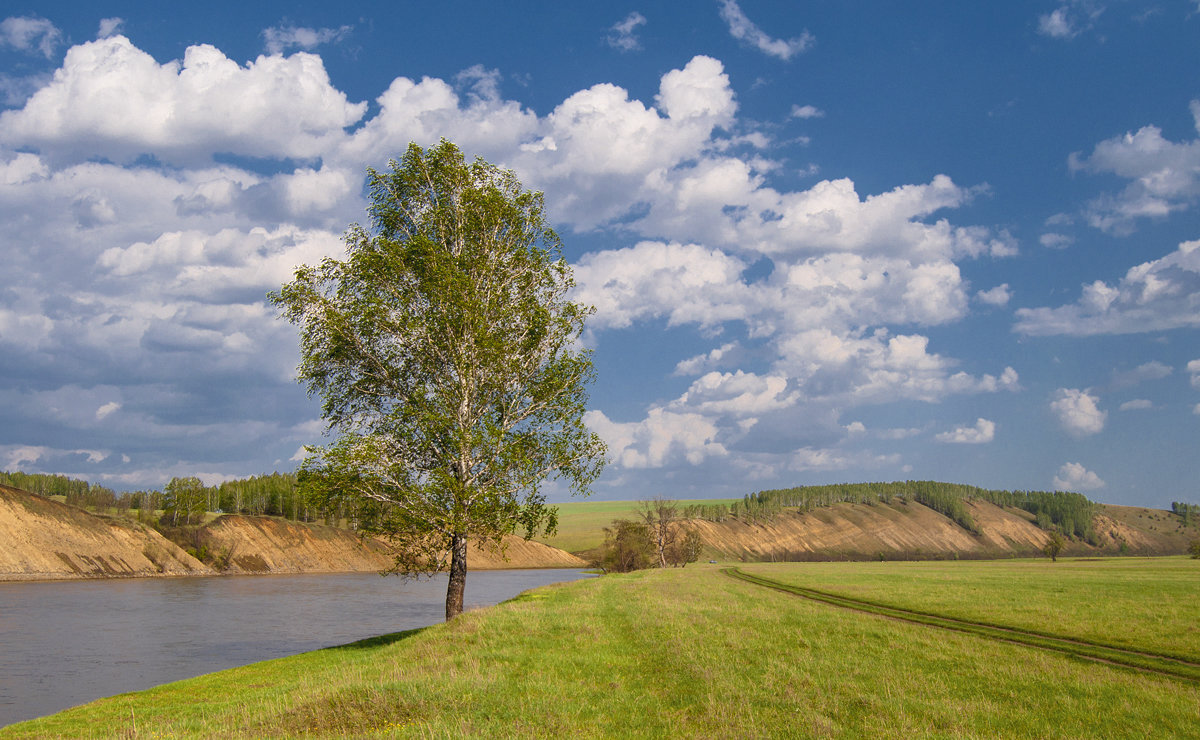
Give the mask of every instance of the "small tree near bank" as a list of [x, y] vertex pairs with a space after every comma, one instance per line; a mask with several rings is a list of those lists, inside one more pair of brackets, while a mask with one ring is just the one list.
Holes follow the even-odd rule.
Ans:
[[593, 560], [592, 565], [606, 572], [624, 573], [649, 568], [656, 564], [656, 556], [653, 538], [649, 527], [642, 521], [623, 519], [617, 519], [604, 529], [605, 541], [597, 557]]
[[637, 520], [618, 519], [605, 529], [605, 542], [592, 564], [608, 572], [625, 572], [654, 567], [683, 567], [699, 558], [702, 548], [701, 536], [679, 516], [677, 502], [657, 498], [638, 502]]
[[462, 612], [468, 538], [499, 549], [502, 537], [520, 529], [526, 538], [555, 528], [557, 510], [547, 506], [540, 486], [548, 478], [560, 478], [573, 493], [585, 495], [604, 465], [605, 446], [582, 422], [594, 365], [577, 343], [590, 309], [567, 299], [573, 281], [558, 238], [545, 221], [542, 194], [524, 190], [514, 175], [478, 159], [468, 165], [458, 148], [445, 141], [427, 151], [414, 144], [387, 172], [369, 171], [371, 231], [354, 224], [345, 235], [346, 258], [298, 268], [294, 279], [270, 298], [300, 331], [299, 380], [323, 400], [322, 414], [335, 441], [323, 448], [311, 448], [302, 472], [310, 491], [327, 503], [349, 499], [362, 529], [388, 537], [395, 549], [394, 571], [411, 575], [449, 569], [446, 619]]
[[1043, 552], [1047, 557], [1051, 558], [1052, 562], [1056, 562], [1058, 556], [1065, 545], [1065, 541], [1060, 532], [1053, 530], [1050, 534], [1050, 538], [1043, 548]]
[[1200, 559], [1200, 540], [1192, 540], [1189, 545], [1188, 552], [1193, 559]]
[[676, 550], [676, 540], [680, 535], [678, 523], [679, 518], [678, 509], [674, 502], [658, 497], [652, 500], [640, 501], [638, 505], [638, 514], [646, 526], [650, 536], [658, 566], [663, 567], [668, 566], [667, 553]]

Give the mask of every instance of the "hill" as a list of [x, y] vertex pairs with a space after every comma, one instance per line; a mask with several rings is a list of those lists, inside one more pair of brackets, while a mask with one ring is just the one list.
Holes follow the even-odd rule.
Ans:
[[[86, 578], [203, 575], [214, 575], [218, 572], [152, 528], [124, 518], [98, 516], [42, 496], [0, 485], [0, 580], [50, 580]], [[372, 572], [386, 569], [392, 562], [384, 544], [335, 527], [260, 516], [224, 515], [187, 533], [188, 547], [226, 573]], [[472, 547], [468, 554], [469, 569], [584, 567], [582, 559], [543, 544], [513, 537], [507, 541], [507, 558]]]
[[[929, 481], [902, 481], [801, 487], [759, 492], [739, 500], [675, 502], [678, 515], [700, 535], [707, 557], [745, 561], [986, 558], [1039, 555], [1054, 530], [1066, 534], [1065, 555], [1109, 554], [1164, 555], [1185, 553], [1191, 540], [1200, 539], [1199, 515], [1184, 517], [1186, 507], [1177, 506], [1176, 512], [1095, 503], [1074, 492], [1002, 491]], [[543, 541], [591, 557], [604, 543], [604, 529], [615, 518], [637, 519], [637, 502], [574, 502], [560, 505], [560, 534]]]
[[[785, 510], [759, 524], [731, 518], [720, 522], [693, 520], [690, 524], [698, 530], [707, 550], [720, 556], [746, 561], [983, 558], [1039, 556], [1051, 533], [1037, 526], [1034, 516], [1024, 511], [979, 500], [963, 502], [978, 531], [977, 535], [947, 516], [915, 501], [867, 504], [839, 503], [805, 512]], [[1200, 537], [1200, 530], [1194, 525], [1186, 528], [1167, 511], [1100, 505], [1093, 519], [1096, 545], [1081, 539], [1069, 541], [1063, 552], [1070, 555], [1119, 554], [1160, 555], [1184, 553], [1188, 540]]]
[[27, 580], [170, 575], [210, 575], [212, 570], [151, 528], [126, 520], [99, 517], [72, 506], [6, 486], [0, 485], [0, 580]]

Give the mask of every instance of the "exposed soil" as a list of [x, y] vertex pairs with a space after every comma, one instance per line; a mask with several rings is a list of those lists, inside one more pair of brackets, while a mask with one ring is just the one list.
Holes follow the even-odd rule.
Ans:
[[0, 580], [40, 580], [167, 575], [171, 576], [211, 574], [212, 570], [150, 528], [128, 520], [100, 517], [50, 499], [0, 485]]
[[[228, 553], [229, 569], [225, 572], [240, 573], [338, 572], [380, 571], [390, 567], [393, 561], [385, 544], [374, 539], [362, 538], [349, 531], [319, 524], [306, 524], [266, 517], [225, 515], [204, 526], [201, 535], [210, 552], [219, 557]], [[518, 536], [506, 539], [506, 557], [471, 546], [468, 550], [468, 569], [583, 567], [585, 563], [573, 555], [537, 542], [527, 542]]]
[[[999, 507], [983, 501], [967, 501], [967, 506], [981, 533], [974, 535], [943, 515], [915, 502], [884, 504], [839, 504], [805, 513], [785, 512], [764, 523], [693, 521], [709, 554], [743, 561], [981, 558], [1038, 556], [1050, 535], [1036, 526], [1027, 512]], [[98, 516], [53, 500], [0, 485], [0, 581], [156, 576], [211, 575], [217, 573], [151, 528], [129, 520]], [[225, 566], [225, 573], [366, 572], [386, 570], [392, 563], [386, 545], [342, 529], [265, 517], [223, 515], [193, 533], [190, 540], [206, 551], [207, 561]], [[1180, 518], [1166, 511], [1134, 507], [1099, 505], [1094, 524], [1099, 546], [1069, 540], [1063, 555], [1116, 554], [1147, 555], [1182, 554], [1191, 541], [1200, 539], [1200, 522], [1184, 527]], [[468, 554], [469, 569], [586, 567], [581, 558], [544, 544], [510, 536], [504, 556], [471, 545]]]
[[[731, 520], [721, 522], [693, 521], [709, 553], [746, 561], [783, 560], [820, 560], [989, 558], [1039, 555], [1050, 534], [1036, 526], [1029, 512], [999, 507], [985, 501], [966, 501], [967, 506], [981, 533], [975, 536], [945, 516], [916, 502], [885, 504], [838, 504], [805, 513], [785, 512], [760, 525]], [[1190, 540], [1200, 539], [1200, 527], [1194, 524], [1184, 529], [1179, 518], [1167, 511], [1100, 504], [1094, 522], [1099, 546], [1069, 540], [1062, 555], [1127, 554], [1158, 555], [1184, 553]]]
[[[213, 575], [217, 572], [150, 527], [126, 519], [99, 516], [36, 494], [0, 486], [0, 580], [47, 580], [116, 577]], [[224, 515], [189, 534], [189, 547], [207, 550], [207, 562], [225, 565], [223, 573], [377, 572], [391, 567], [392, 559], [383, 543], [334, 527], [293, 522], [270, 517]], [[471, 546], [468, 552], [469, 569], [585, 567], [586, 563], [573, 555], [540, 543], [509, 537], [506, 542], [506, 557]]]

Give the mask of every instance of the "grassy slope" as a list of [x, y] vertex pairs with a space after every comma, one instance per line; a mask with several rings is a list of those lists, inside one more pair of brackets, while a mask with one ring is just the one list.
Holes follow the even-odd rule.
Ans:
[[[468, 736], [988, 737], [1187, 737], [1200, 725], [1200, 686], [1038, 650], [834, 608], [730, 579], [710, 566], [602, 578], [534, 591], [508, 603], [414, 633], [267, 662], [97, 702], [53, 717], [0, 730], [0, 737], [102, 737], [276, 736], [447, 737]], [[939, 592], [949, 604], [970, 602], [981, 582], [989, 591], [992, 621], [1016, 620], [1011, 603], [1048, 601], [1057, 607], [1056, 625], [1086, 637], [1097, 630], [1092, 576], [1109, 574], [1110, 561], [1080, 562], [1023, 573], [1021, 563], [962, 563], [946, 574], [943, 563], [901, 563], [906, 578], [873, 585], [862, 564], [803, 565], [753, 566], [777, 578], [815, 578], [825, 587], [919, 601]], [[1200, 594], [1200, 562], [1174, 559], [1121, 561], [1144, 575], [1115, 578], [1103, 595], [1129, 603], [1184, 589], [1194, 602]], [[1186, 635], [1176, 647], [1200, 658], [1200, 640], [1190, 611], [1159, 614], [1134, 610], [1125, 619], [1134, 629], [1146, 621], [1162, 621], [1150, 631]], [[1138, 581], [1171, 583], [1156, 593]], [[1012, 570], [1010, 579], [992, 578], [1000, 567]]]
[[[558, 531], [554, 537], [535, 537], [536, 540], [569, 552], [576, 553], [593, 549], [603, 544], [604, 536], [603, 529], [611, 525], [614, 519], [623, 518], [628, 519], [635, 518], [638, 505], [638, 501], [574, 501], [557, 504], [559, 512]], [[728, 504], [736, 499], [700, 499], [694, 500], [681, 500], [676, 502], [680, 508], [693, 504]]]

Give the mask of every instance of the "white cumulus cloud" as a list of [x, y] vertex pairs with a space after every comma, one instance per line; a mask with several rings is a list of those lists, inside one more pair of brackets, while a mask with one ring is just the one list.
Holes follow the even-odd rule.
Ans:
[[1103, 430], [1108, 413], [1099, 408], [1099, 398], [1090, 394], [1088, 390], [1069, 388], [1060, 388], [1056, 392], [1050, 407], [1055, 414], [1062, 428], [1074, 436], [1086, 436], [1096, 434]]
[[161, 64], [120, 35], [72, 47], [52, 82], [35, 93], [21, 109], [0, 113], [0, 143], [39, 149], [56, 159], [67, 158], [78, 161], [101, 156], [124, 162], [148, 153], [165, 162], [187, 164], [209, 161], [215, 151], [259, 157], [291, 157], [305, 159], [320, 156], [345, 137], [344, 129], [358, 121], [366, 110], [366, 103], [352, 104], [332, 86], [320, 58], [310, 54], [262, 57], [243, 67], [210, 45], [189, 46], [183, 60]]
[[1029, 335], [1087, 335], [1137, 333], [1200, 326], [1200, 240], [1181, 243], [1177, 250], [1163, 257], [1130, 268], [1116, 285], [1095, 281], [1082, 287], [1080, 299], [1075, 303], [1057, 307], [1022, 308], [1016, 311], [1017, 320], [1014, 330]]
[[1062, 465], [1053, 480], [1054, 490], [1077, 492], [1096, 490], [1105, 487], [1106, 483], [1095, 473], [1085, 468], [1081, 463], [1069, 462]]
[[937, 434], [935, 438], [938, 442], [960, 444], [979, 444], [988, 443], [994, 440], [996, 425], [993, 421], [982, 418], [978, 418], [974, 426], [966, 427], [957, 427], [950, 431]]

